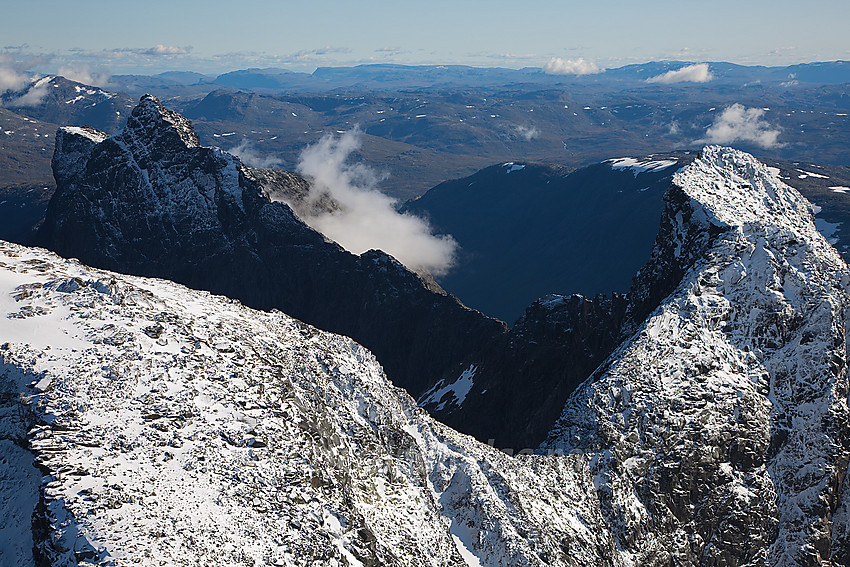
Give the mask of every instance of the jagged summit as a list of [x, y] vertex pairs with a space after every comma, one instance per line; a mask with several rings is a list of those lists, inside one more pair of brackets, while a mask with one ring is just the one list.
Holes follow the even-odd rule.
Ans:
[[178, 113], [165, 108], [157, 98], [150, 94], [145, 94], [140, 99], [139, 103], [132, 112], [123, 131], [124, 136], [132, 135], [139, 136], [148, 143], [157, 143], [156, 139], [148, 138], [152, 134], [165, 135], [164, 132], [171, 131], [175, 132], [187, 147], [200, 147], [199, 137], [195, 132], [191, 122]]
[[305, 181], [298, 176], [265, 174], [247, 169], [238, 158], [218, 149], [199, 146], [190, 121], [164, 108], [153, 96], [144, 96], [119, 135], [108, 137], [86, 130], [64, 128], [57, 134], [53, 165], [57, 188], [39, 235], [43, 245], [63, 255], [75, 257], [91, 265], [126, 273], [166, 278], [197, 288], [231, 296], [254, 308], [280, 310], [319, 327], [350, 336], [374, 351], [394, 382], [414, 393], [424, 390], [458, 358], [503, 331], [504, 325], [468, 308], [427, 281], [376, 250], [356, 257], [300, 221], [287, 204], [270, 199], [276, 195], [303, 193]]

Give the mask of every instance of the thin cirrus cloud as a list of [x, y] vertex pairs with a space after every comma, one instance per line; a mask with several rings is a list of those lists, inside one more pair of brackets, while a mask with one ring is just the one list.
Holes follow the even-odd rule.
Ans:
[[731, 144], [737, 142], [747, 142], [766, 148], [779, 147], [778, 138], [781, 132], [779, 128], [773, 126], [763, 119], [766, 110], [759, 108], [748, 108], [736, 102], [724, 110], [707, 129], [705, 137], [694, 142], [698, 144], [710, 143], [715, 144]]
[[703, 63], [686, 66], [675, 70], [671, 70], [659, 75], [646, 79], [646, 83], [669, 84], [687, 82], [702, 83], [710, 81], [713, 77], [708, 64]]
[[571, 59], [565, 59], [558, 57], [552, 57], [543, 67], [543, 72], [552, 75], [583, 75], [599, 73], [600, 69], [597, 64], [592, 61], [583, 58]]

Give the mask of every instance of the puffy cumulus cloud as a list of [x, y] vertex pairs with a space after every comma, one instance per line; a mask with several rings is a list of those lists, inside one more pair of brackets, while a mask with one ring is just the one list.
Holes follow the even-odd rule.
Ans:
[[552, 57], [543, 67], [544, 73], [554, 75], [582, 75], [600, 73], [600, 68], [593, 62], [582, 58], [574, 59], [564, 59], [557, 57]]
[[527, 141], [530, 141], [535, 138], [539, 135], [539, 131], [536, 127], [532, 126], [525, 126], [519, 125], [515, 127], [516, 133]]
[[162, 56], [185, 55], [191, 52], [191, 46], [184, 47], [168, 46], [162, 44], [158, 44], [150, 48], [132, 50], [140, 54], [156, 56]]
[[349, 156], [360, 147], [360, 132], [354, 129], [338, 137], [327, 135], [318, 142], [303, 149], [296, 170], [313, 182], [308, 199], [313, 204], [327, 195], [339, 204], [340, 210], [332, 212], [322, 212], [307, 216], [299, 211], [304, 221], [351, 252], [359, 254], [371, 249], [379, 249], [391, 255], [410, 269], [419, 273], [429, 273], [436, 276], [445, 274], [453, 264], [457, 243], [449, 236], [435, 236], [426, 220], [413, 215], [400, 213], [395, 209], [396, 201], [377, 189], [380, 178], [374, 170], [362, 164], [349, 163]]
[[9, 91], [20, 91], [35, 79], [26, 69], [28, 61], [17, 61], [12, 55], [4, 53], [0, 53], [0, 94]]
[[238, 145], [228, 150], [228, 152], [239, 157], [244, 164], [252, 168], [273, 169], [281, 167], [283, 164], [282, 160], [271, 156], [264, 156], [253, 147], [249, 140], [243, 139]]
[[105, 87], [109, 81], [110, 74], [102, 70], [96, 70], [87, 65], [68, 65], [58, 67], [57, 74], [62, 76], [70, 80], [89, 85], [100, 87]]
[[646, 83], [672, 84], [674, 83], [687, 82], [703, 83], [710, 81], [713, 77], [708, 64], [704, 63], [689, 65], [676, 70], [672, 70], [667, 72], [647, 79]]
[[772, 126], [762, 118], [766, 110], [759, 108], [747, 108], [738, 102], [724, 109], [707, 130], [705, 138], [695, 141], [695, 143], [702, 144], [706, 143], [729, 144], [740, 141], [753, 143], [765, 148], [770, 148], [778, 146], [778, 137], [781, 133], [779, 129]]

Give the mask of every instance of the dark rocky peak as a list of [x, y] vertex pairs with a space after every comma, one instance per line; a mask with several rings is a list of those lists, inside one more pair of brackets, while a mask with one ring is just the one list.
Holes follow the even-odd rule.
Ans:
[[200, 141], [190, 121], [179, 114], [164, 107], [158, 99], [152, 95], [146, 94], [141, 97], [139, 103], [132, 112], [123, 131], [122, 136], [129, 141], [131, 140], [148, 146], [165, 147], [171, 146], [179, 141], [186, 147], [200, 147]]
[[448, 368], [504, 331], [504, 325], [462, 305], [459, 301], [378, 250], [355, 256], [303, 223], [280, 196], [302, 198], [310, 193], [307, 181], [293, 174], [248, 170], [236, 157], [217, 149], [200, 146], [190, 121], [167, 109], [153, 97], [146, 94], [134, 110], [122, 134], [112, 137], [86, 129], [62, 129], [53, 159], [57, 187], [38, 237], [43, 245], [63, 255], [77, 257], [85, 263], [121, 272], [164, 278], [240, 300], [250, 307], [279, 310], [324, 329], [350, 336], [374, 352], [396, 384], [416, 394], [426, 389]]

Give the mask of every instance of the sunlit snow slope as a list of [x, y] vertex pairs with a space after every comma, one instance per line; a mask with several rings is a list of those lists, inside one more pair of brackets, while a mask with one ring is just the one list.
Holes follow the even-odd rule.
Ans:
[[752, 156], [728, 148], [707, 147], [699, 159], [675, 175], [653, 259], [637, 279], [678, 266], [688, 268], [678, 286], [568, 403], [548, 443], [550, 448], [587, 451], [606, 521], [613, 527], [623, 560], [639, 565], [794, 565], [849, 564], [847, 463], [850, 455], [846, 337], [849, 269], [815, 227], [810, 204]]
[[0, 242], [0, 388], [2, 403], [0, 424], [0, 547], [3, 565], [75, 565], [77, 560], [106, 565], [466, 565], [582, 565], [612, 554], [584, 460], [577, 456], [512, 458], [431, 421], [402, 390], [391, 387], [371, 353], [349, 339], [322, 332], [278, 312], [255, 312], [233, 301], [166, 282], [94, 270], [43, 251]]

